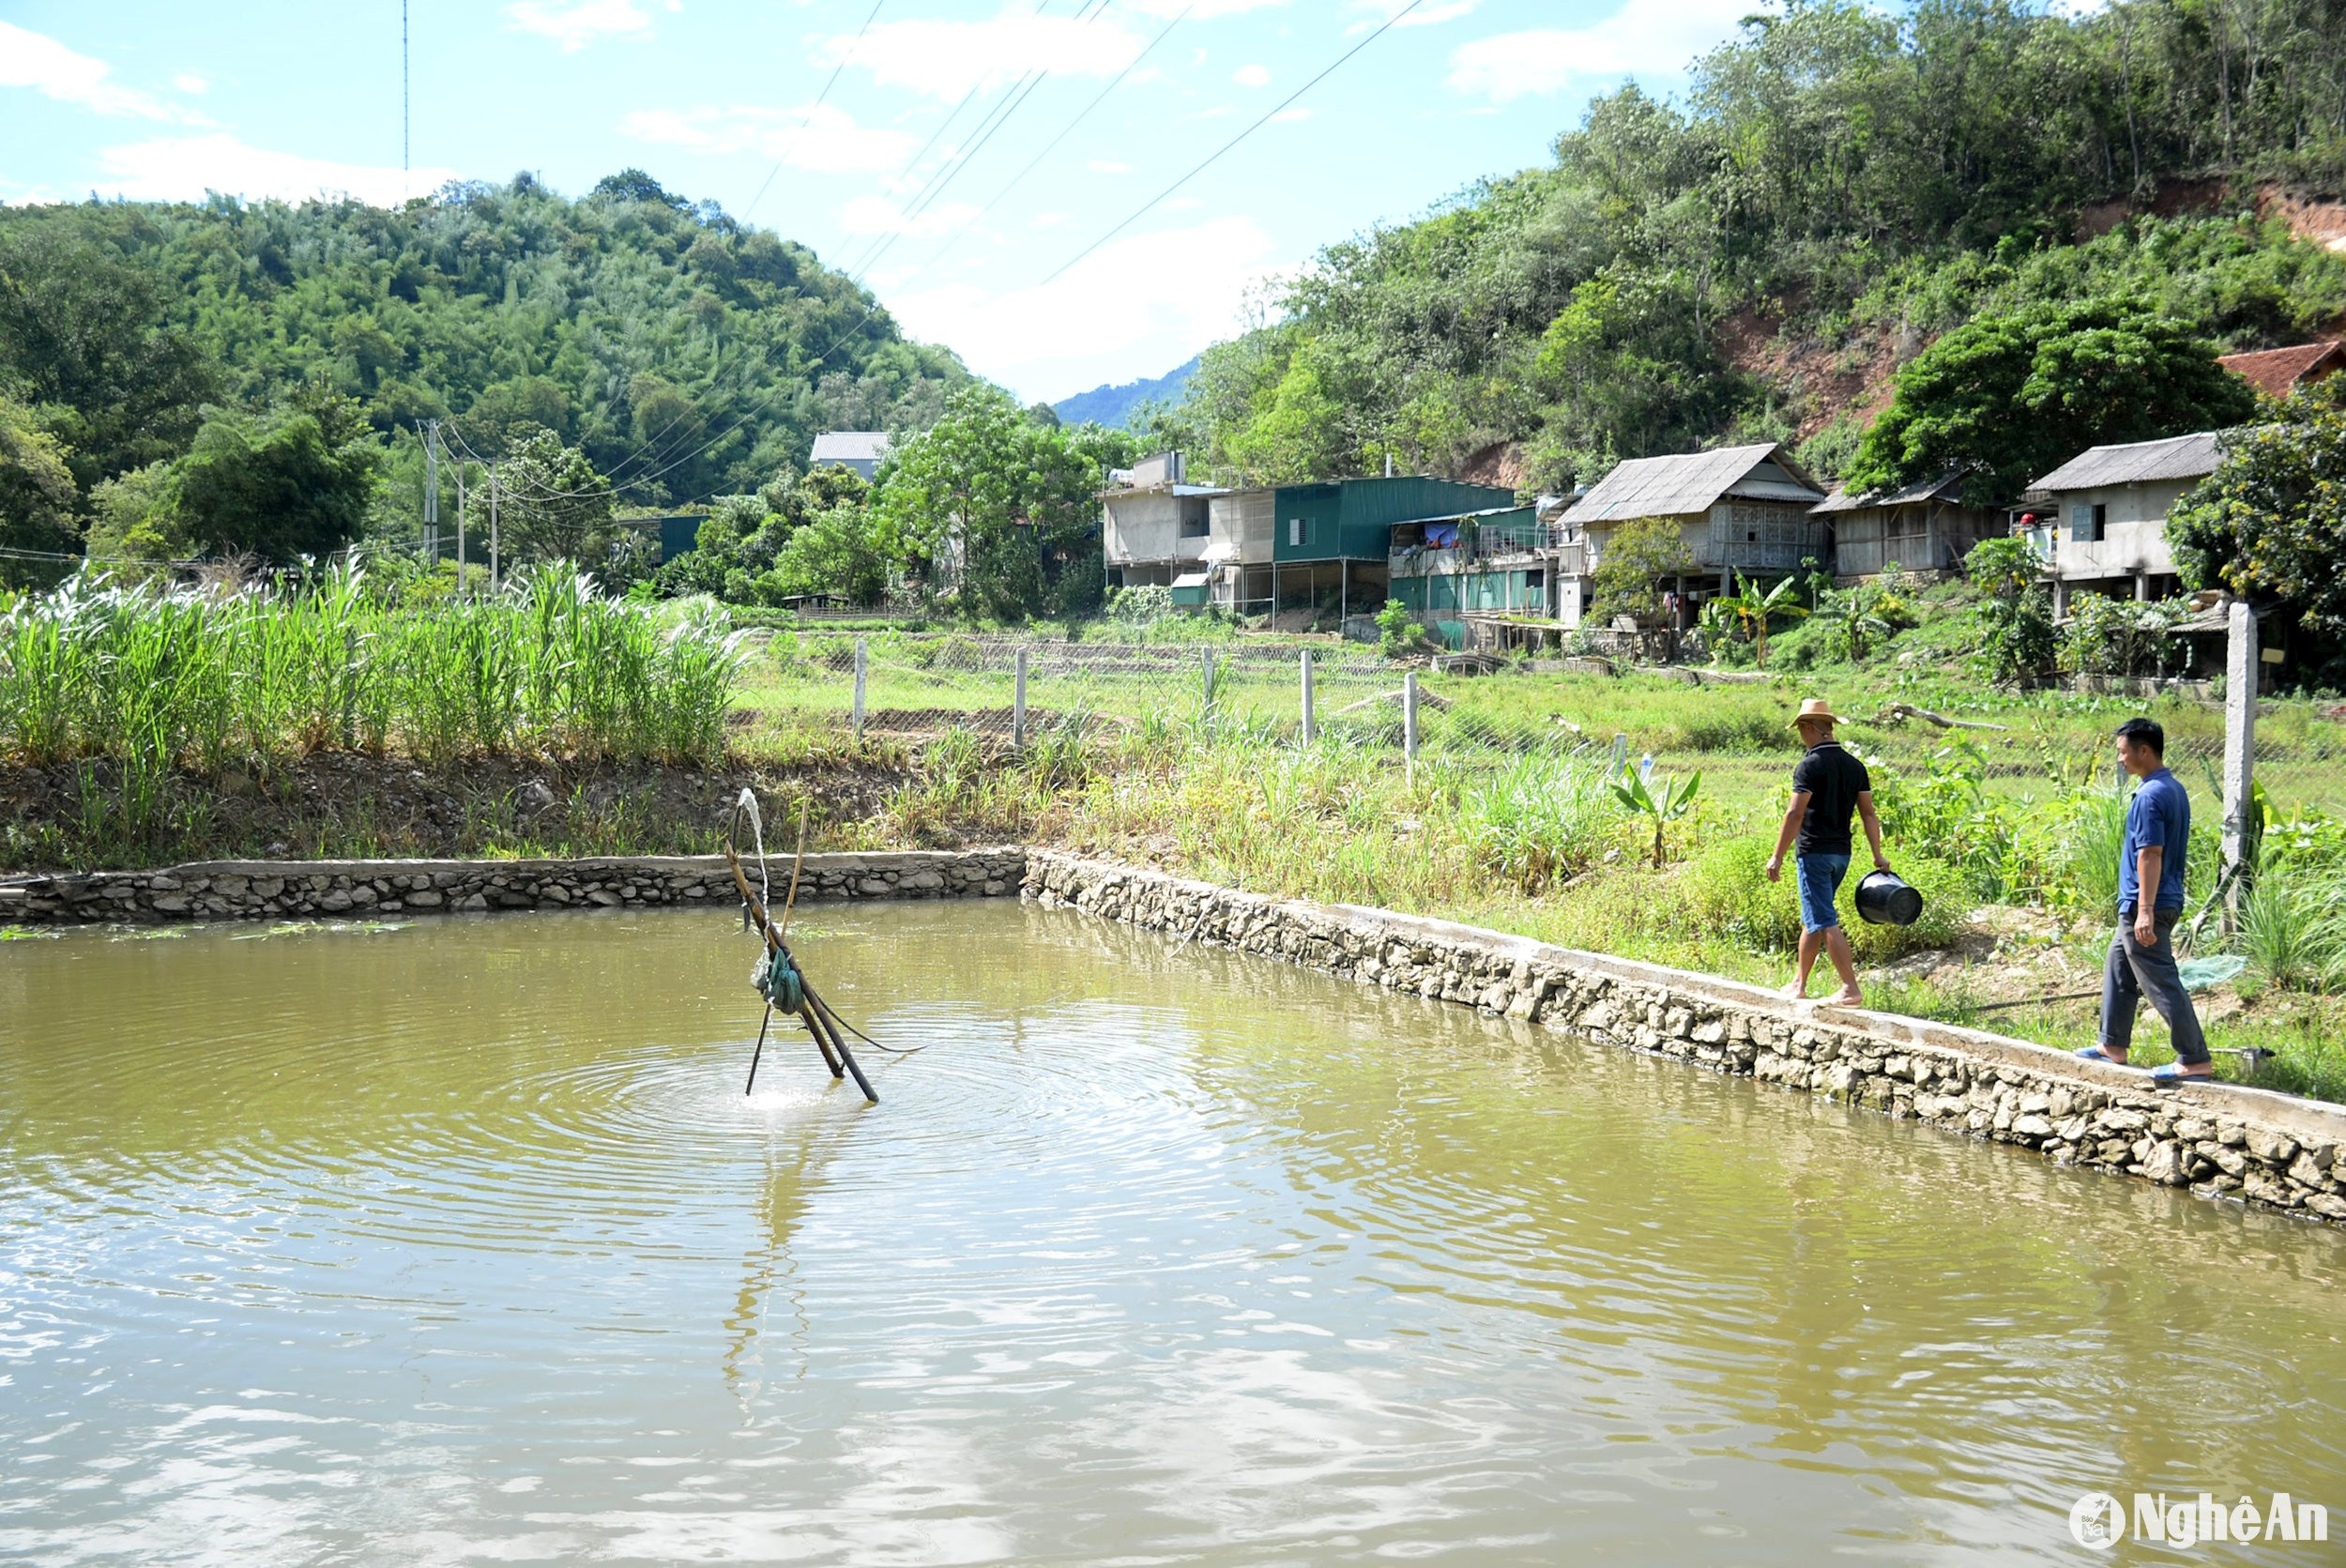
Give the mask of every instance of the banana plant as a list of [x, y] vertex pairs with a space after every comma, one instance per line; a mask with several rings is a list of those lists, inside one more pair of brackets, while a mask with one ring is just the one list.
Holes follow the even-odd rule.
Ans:
[[1664, 778], [1655, 788], [1648, 777], [1631, 773], [1611, 784], [1612, 792], [1624, 808], [1637, 814], [1650, 818], [1653, 825], [1653, 865], [1658, 870], [1666, 864], [1666, 831], [1668, 825], [1683, 817], [1691, 809], [1702, 778], [1699, 769], [1681, 782]]
[[1811, 611], [1797, 601], [1798, 582], [1789, 576], [1764, 591], [1752, 579], [1737, 574], [1738, 592], [1714, 598], [1705, 607], [1706, 624], [1714, 613], [1722, 622], [1729, 622], [1752, 642], [1757, 665], [1764, 670], [1771, 617], [1805, 618]]

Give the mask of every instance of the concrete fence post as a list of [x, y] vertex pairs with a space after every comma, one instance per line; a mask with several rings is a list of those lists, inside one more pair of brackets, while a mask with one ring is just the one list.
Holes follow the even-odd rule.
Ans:
[[1301, 688], [1302, 742], [1307, 747], [1314, 743], [1316, 737], [1313, 657], [1310, 648], [1304, 648], [1300, 655]]
[[1028, 649], [1022, 647], [1015, 650], [1014, 659], [1012, 740], [1013, 749], [1022, 749], [1026, 742], [1027, 692], [1028, 688]]
[[2258, 618], [2246, 601], [2236, 601], [2230, 607], [2225, 707], [2226, 723], [2222, 783], [2221, 858], [2224, 873], [2231, 878], [2226, 915], [2229, 928], [2254, 868], [2247, 863], [2256, 827], [2252, 793], [2255, 719], [2261, 674]]
[[1403, 710], [1405, 763], [1405, 781], [1410, 788], [1414, 788], [1414, 764], [1417, 755], [1419, 736], [1417, 678], [1414, 670], [1405, 674], [1403, 688]]
[[1210, 729], [1213, 720], [1215, 705], [1215, 652], [1210, 647], [1201, 650], [1201, 717]]
[[868, 655], [867, 639], [859, 635], [854, 644], [852, 703], [851, 716], [853, 738], [860, 744], [862, 737], [866, 708], [866, 688]]

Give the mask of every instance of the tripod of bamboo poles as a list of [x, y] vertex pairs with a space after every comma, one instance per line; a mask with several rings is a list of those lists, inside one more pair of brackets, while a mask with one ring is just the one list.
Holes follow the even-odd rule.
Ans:
[[762, 828], [754, 793], [745, 787], [738, 797], [727, 831], [724, 853], [746, 913], [760, 933], [767, 949], [759, 988], [768, 1000], [743, 1093], [751, 1094], [769, 1026], [777, 1007], [799, 1017], [814, 1039], [834, 1080], [849, 1074], [869, 1102], [876, 1104], [879, 1098], [845, 1043], [848, 1027], [843, 1025], [804, 977], [785, 940], [802, 870], [806, 830], [806, 806], [802, 800], [793, 870], [780, 927], [770, 919], [765, 900], [751, 889], [738, 851], [738, 831], [746, 812], [756, 833], [762, 889], [766, 884]]

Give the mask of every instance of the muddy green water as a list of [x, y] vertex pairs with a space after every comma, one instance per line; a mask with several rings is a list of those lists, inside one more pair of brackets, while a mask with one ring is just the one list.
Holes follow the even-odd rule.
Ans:
[[[886, 1103], [869, 1109], [790, 1033], [745, 1102], [753, 944], [719, 913], [434, 920], [385, 934], [223, 926], [144, 941], [88, 932], [0, 948], [0, 1556], [23, 1563], [1299, 1562], [1440, 1556], [1457, 1562], [1949, 1563], [2069, 1558], [2068, 1504], [2087, 1489], [2291, 1493], [2346, 1509], [2346, 1239], [1823, 1104], [1096, 921], [998, 904], [816, 908], [802, 954], [843, 1012], [921, 1055], [869, 1058]], [[2252, 1561], [2334, 1561], [2335, 1546], [2258, 1548]]]

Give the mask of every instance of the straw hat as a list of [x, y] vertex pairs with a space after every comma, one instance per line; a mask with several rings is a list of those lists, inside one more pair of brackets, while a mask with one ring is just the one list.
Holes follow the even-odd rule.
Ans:
[[1831, 712], [1827, 701], [1820, 698], [1805, 700], [1791, 723], [1795, 727], [1805, 722], [1814, 722], [1831, 725], [1840, 723], [1837, 716]]

